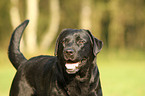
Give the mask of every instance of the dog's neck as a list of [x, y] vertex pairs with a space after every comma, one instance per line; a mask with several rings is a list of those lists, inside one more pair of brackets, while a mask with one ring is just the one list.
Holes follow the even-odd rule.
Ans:
[[[62, 70], [62, 74], [64, 78], [60, 77], [61, 78], [61, 82], [59, 78], [58, 80], [59, 84], [60, 84], [59, 86], [65, 89], [63, 90], [66, 90], [67, 94], [72, 93], [73, 93], [73, 89], [72, 89], [74, 86], [78, 88], [79, 88], [82, 90], [86, 90], [86, 93], [89, 89], [89, 87], [91, 83], [95, 82], [94, 79], [95, 78], [94, 75], [98, 73], [93, 73], [96, 72], [97, 68], [96, 61], [96, 57], [92, 59], [92, 62], [89, 57], [88, 59], [90, 60], [87, 60], [86, 64], [84, 64], [88, 66], [85, 66], [75, 74], [69, 74], [64, 70]], [[82, 87], [82, 83], [84, 87], [82, 88], [86, 88], [85, 89], [81, 89], [81, 87]], [[77, 85], [73, 85], [76, 84], [77, 81]], [[61, 62], [60, 64], [62, 64]], [[71, 86], [73, 87], [70, 87]]]
[[[93, 74], [92, 69], [95, 69], [96, 67], [96, 58], [91, 59], [93, 60], [87, 60], [89, 61], [85, 63], [87, 63], [85, 67], [84, 65], [84, 68], [78, 72], [79, 73], [75, 76], [76, 80], [81, 81], [79, 82], [84, 82], [90, 80], [91, 77], [89, 76], [93, 76], [90, 74]], [[90, 59], [89, 57], [88, 59]]]

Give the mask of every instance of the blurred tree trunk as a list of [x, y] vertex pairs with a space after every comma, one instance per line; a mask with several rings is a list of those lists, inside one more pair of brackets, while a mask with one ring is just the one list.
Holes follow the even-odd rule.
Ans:
[[20, 23], [21, 23], [19, 11], [18, 4], [18, 0], [10, 0], [11, 2], [10, 15], [12, 26], [14, 30]]
[[29, 26], [27, 27], [26, 38], [26, 43], [27, 51], [31, 53], [35, 51], [36, 49], [37, 51], [37, 24], [39, 9], [37, 8], [39, 8], [38, 4], [39, 6], [39, 0], [27, 0], [26, 3], [27, 1], [26, 6], [27, 4], [27, 9], [26, 18], [30, 20]]
[[48, 18], [48, 22], [51, 23], [48, 25], [50, 25], [46, 32], [45, 33], [47, 34], [45, 34], [43, 39], [41, 43], [41, 49], [46, 50], [49, 48], [56, 36], [59, 28], [60, 18], [60, 11], [59, 0], [50, 0], [50, 22]]
[[108, 37], [109, 32], [110, 18], [110, 14], [109, 9], [108, 11], [106, 7], [104, 11], [105, 12], [103, 12], [100, 25], [101, 25], [101, 41], [102, 39], [105, 46], [104, 47], [108, 48], [109, 44], [109, 35]]
[[81, 7], [80, 20], [80, 26], [81, 28], [91, 30], [91, 11], [92, 13], [91, 6], [91, 0], [82, 0]]
[[[14, 30], [21, 22], [19, 10], [18, 4], [19, 2], [19, 0], [10, 0], [11, 2], [10, 15], [11, 20], [10, 18], [13, 29]], [[20, 46], [21, 45], [20, 47], [22, 51], [24, 48], [23, 49], [24, 45], [24, 41], [22, 36], [21, 42]], [[21, 46], [22, 46], [22, 47], [21, 48]]]
[[123, 10], [121, 9], [123, 8], [119, 7], [119, 1], [117, 1], [113, 0], [115, 1], [110, 1], [110, 8], [109, 6], [110, 12], [112, 17], [110, 18], [112, 18], [109, 26], [109, 36], [108, 34], [109, 38], [109, 47], [112, 48], [124, 48], [125, 43], [124, 34], [123, 18], [124, 20], [123, 16], [122, 18], [123, 14], [122, 11], [119, 10]]
[[102, 25], [101, 24], [103, 16], [103, 13], [105, 9], [104, 7], [103, 9], [104, 3], [100, 2], [101, 1], [96, 1], [94, 0], [92, 3], [92, 8], [93, 6], [92, 10], [93, 8], [92, 12], [93, 10], [92, 14], [92, 18], [91, 16], [92, 20], [91, 18], [92, 24], [92, 29], [91, 27], [93, 35], [98, 38], [102, 40], [101, 38], [102, 32]]

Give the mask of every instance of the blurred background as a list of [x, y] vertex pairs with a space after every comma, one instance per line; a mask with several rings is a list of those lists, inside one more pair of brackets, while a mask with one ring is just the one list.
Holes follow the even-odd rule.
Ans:
[[0, 0], [0, 96], [8, 96], [11, 84], [16, 71], [8, 59], [7, 52], [8, 47], [11, 35], [14, 29], [21, 23], [25, 20], [29, 18], [30, 22], [26, 29], [21, 42], [21, 50], [28, 59], [31, 57], [36, 56], [40, 54], [46, 54], [53, 55], [54, 53], [55, 43], [58, 35], [62, 30], [66, 28], [87, 29], [91, 31], [93, 35], [104, 42], [103, 50], [98, 54], [97, 61], [100, 72], [103, 92], [104, 96], [145, 96], [145, 59], [145, 0]]

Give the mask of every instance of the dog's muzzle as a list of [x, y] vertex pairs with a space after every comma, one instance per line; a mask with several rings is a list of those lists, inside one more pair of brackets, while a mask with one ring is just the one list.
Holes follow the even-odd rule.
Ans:
[[81, 61], [74, 63], [76, 62], [72, 62], [68, 61], [67, 63], [67, 60], [65, 64], [66, 70], [66, 72], [69, 74], [74, 74], [79, 71], [81, 67], [85, 64], [86, 64], [87, 60], [87, 58], [84, 59], [81, 60]]
[[63, 52], [65, 60], [73, 59], [74, 57], [74, 53], [75, 53], [73, 49], [69, 48], [68, 48], [63, 51]]
[[63, 53], [65, 61], [66, 72], [69, 74], [74, 74], [79, 71], [79, 68], [85, 63], [87, 59], [85, 58], [81, 60], [78, 60], [74, 58], [75, 51], [73, 49], [69, 48], [68, 48], [64, 50]]

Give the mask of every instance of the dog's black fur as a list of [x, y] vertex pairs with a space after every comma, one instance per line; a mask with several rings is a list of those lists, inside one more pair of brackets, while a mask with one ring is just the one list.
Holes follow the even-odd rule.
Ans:
[[[30, 20], [26, 20], [19, 26], [16, 29], [13, 33], [11, 39], [8, 52], [9, 58], [13, 65], [17, 70], [17, 72], [13, 81], [10, 92], [10, 96], [102, 96], [101, 84], [100, 83], [99, 72], [98, 68], [96, 64], [96, 57], [97, 53], [101, 50], [102, 46], [102, 41], [99, 40], [92, 35], [88, 30], [80, 29], [64, 29], [57, 39], [55, 51], [55, 56], [40, 56], [32, 58], [28, 60], [22, 54], [19, 49], [20, 40], [23, 32], [29, 21]], [[74, 67], [70, 66], [75, 64], [79, 66]]]

